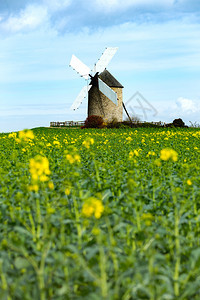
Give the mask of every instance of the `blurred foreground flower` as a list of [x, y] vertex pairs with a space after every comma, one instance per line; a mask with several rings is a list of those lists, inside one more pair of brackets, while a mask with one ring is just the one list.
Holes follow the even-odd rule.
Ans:
[[74, 147], [73, 147], [69, 148], [69, 149], [65, 151], [66, 159], [70, 164], [79, 163], [81, 162], [81, 158], [79, 154], [78, 153], [77, 149]]
[[39, 181], [44, 182], [49, 180], [48, 174], [49, 176], [51, 172], [50, 172], [49, 168], [49, 162], [47, 158], [39, 155], [38, 155], [34, 158], [30, 159], [29, 169], [31, 174], [32, 180], [36, 182], [37, 181]]
[[40, 187], [36, 184], [32, 185], [29, 186], [29, 191], [31, 191], [38, 192], [39, 188]]
[[128, 142], [131, 142], [132, 140], [132, 138], [130, 136], [126, 138], [127, 143]]
[[178, 160], [178, 156], [177, 152], [172, 149], [162, 149], [160, 153], [160, 159], [166, 161], [171, 160], [175, 162]]
[[139, 156], [139, 152], [142, 150], [140, 149], [136, 150], [134, 150], [129, 152], [129, 158], [130, 160], [134, 158], [134, 157], [138, 157]]
[[19, 131], [18, 136], [19, 137], [15, 140], [18, 142], [26, 141], [24, 142], [26, 142], [34, 139], [34, 135], [32, 131], [27, 129], [26, 129], [22, 131]]
[[76, 154], [72, 155], [71, 154], [67, 154], [66, 157], [67, 161], [71, 164], [75, 163], [79, 163], [80, 161], [80, 155]]
[[187, 181], [187, 185], [191, 186], [192, 184], [192, 182], [189, 178]]
[[94, 144], [94, 139], [92, 138], [87, 138], [87, 139], [83, 141], [82, 145], [86, 147], [87, 149], [91, 148], [89, 147]]
[[101, 200], [98, 199], [94, 197], [89, 197], [83, 205], [82, 210], [82, 214], [86, 217], [91, 217], [93, 215], [98, 219], [100, 218], [104, 210], [104, 208]]
[[9, 138], [16, 138], [17, 134], [16, 132], [13, 132], [9, 134], [8, 137]]

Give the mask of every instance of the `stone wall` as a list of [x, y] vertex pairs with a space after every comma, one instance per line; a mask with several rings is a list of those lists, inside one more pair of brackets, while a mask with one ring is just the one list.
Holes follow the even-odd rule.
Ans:
[[115, 119], [119, 122], [122, 122], [123, 118], [123, 108], [122, 104], [123, 94], [122, 88], [112, 88], [117, 94], [118, 101], [118, 105], [117, 106], [109, 99], [102, 93], [99, 90], [96, 86], [94, 86], [90, 89], [88, 97], [88, 116], [93, 115], [97, 115], [102, 116], [105, 122], [109, 122]]

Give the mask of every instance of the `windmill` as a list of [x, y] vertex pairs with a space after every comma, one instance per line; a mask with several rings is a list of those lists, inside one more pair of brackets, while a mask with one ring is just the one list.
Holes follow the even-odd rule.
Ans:
[[123, 86], [108, 72], [106, 68], [109, 63], [115, 54], [118, 48], [114, 47], [107, 47], [100, 58], [94, 66], [93, 70], [92, 70], [82, 62], [73, 54], [70, 62], [70, 66], [82, 77], [88, 82], [82, 89], [73, 103], [71, 109], [75, 110], [79, 108], [80, 105], [83, 101], [88, 95], [88, 116], [93, 115], [98, 115], [103, 117], [105, 121], [111, 121], [113, 118], [120, 122], [122, 121], [123, 109], [122, 92]]

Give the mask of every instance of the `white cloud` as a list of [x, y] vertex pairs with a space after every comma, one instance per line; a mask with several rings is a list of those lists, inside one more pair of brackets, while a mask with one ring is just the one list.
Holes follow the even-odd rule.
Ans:
[[17, 32], [21, 31], [32, 30], [36, 28], [46, 21], [48, 20], [47, 10], [48, 9], [43, 6], [35, 5], [29, 5], [23, 10], [21, 10], [19, 14], [14, 16], [15, 15], [12, 15], [6, 20], [0, 24], [0, 28], [6, 31], [11, 32]]
[[11, 14], [6, 18], [0, 17], [0, 30], [1, 30], [7, 33], [26, 32], [34, 30], [43, 25], [50, 25], [50, 20], [53, 15], [58, 12], [67, 8], [71, 4], [71, 0], [43, 0], [41, 4], [31, 4], [27, 5], [24, 9], [22, 9], [17, 13], [16, 11]]
[[181, 110], [181, 112], [186, 113], [195, 113], [200, 111], [200, 105], [193, 100], [181, 97], [179, 98], [178, 98], [176, 103], [178, 111], [179, 110]]
[[199, 101], [181, 97], [179, 97], [176, 101], [176, 102], [170, 100], [165, 102], [160, 103], [156, 103], [154, 104], [158, 111], [158, 115], [155, 117], [155, 121], [157, 121], [162, 120], [163, 122], [170, 123], [175, 119], [180, 118], [186, 123], [184, 124], [190, 125], [191, 121], [193, 122], [191, 123], [200, 123], [200, 106]]

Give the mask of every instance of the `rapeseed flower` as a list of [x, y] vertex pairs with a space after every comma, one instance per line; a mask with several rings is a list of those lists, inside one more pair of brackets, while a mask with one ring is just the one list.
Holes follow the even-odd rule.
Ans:
[[86, 147], [87, 149], [91, 148], [89, 147], [94, 144], [94, 139], [92, 138], [87, 138], [87, 139], [83, 141], [82, 145]]
[[132, 138], [130, 136], [125, 139], [129, 142], [132, 141]]
[[34, 135], [32, 130], [30, 130], [24, 129], [26, 130], [19, 131], [18, 136], [19, 137], [15, 140], [18, 142], [19, 142], [26, 141], [24, 142], [30, 141], [34, 139]]
[[49, 176], [51, 172], [50, 172], [49, 168], [49, 162], [47, 158], [39, 155], [38, 155], [34, 158], [30, 159], [29, 169], [31, 174], [32, 180], [36, 182], [37, 181], [39, 181], [44, 182], [49, 180], [48, 174]]
[[153, 156], [155, 156], [157, 154], [153, 151], [149, 151], [146, 157]]
[[139, 150], [132, 150], [134, 151], [130, 151], [129, 154], [129, 159], [133, 158], [135, 156], [139, 156]]
[[16, 138], [17, 134], [16, 132], [13, 132], [9, 134], [8, 137], [9, 138]]
[[38, 192], [39, 188], [40, 187], [36, 184], [32, 185], [29, 186], [29, 191], [31, 191]]
[[53, 142], [53, 146], [54, 145], [59, 147], [60, 146], [60, 142], [56, 140], [54, 140]]
[[81, 160], [81, 158], [79, 154], [68, 154], [67, 153], [66, 158], [69, 162], [70, 164], [79, 163]]
[[48, 184], [49, 189], [52, 190], [54, 189], [54, 185], [52, 181], [51, 180]]
[[169, 149], [165, 148], [167, 149], [162, 149], [160, 153], [160, 159], [166, 161], [171, 160], [175, 162], [178, 160], [178, 155], [176, 151], [172, 149]]
[[78, 163], [82, 162], [81, 161], [81, 157], [78, 153], [77, 148], [76, 148], [72, 146], [73, 147], [71, 147], [67, 150], [65, 152], [66, 157], [65, 155], [66, 160], [71, 164]]
[[99, 219], [101, 216], [104, 210], [104, 208], [101, 200], [98, 199], [94, 197], [89, 197], [83, 205], [82, 210], [82, 214], [86, 217], [92, 217], [90, 216], [94, 215], [96, 219]]
[[68, 186], [65, 190], [65, 194], [68, 196], [69, 196], [71, 192], [71, 188], [69, 187]]
[[187, 185], [191, 186], [192, 184], [192, 182], [189, 178], [187, 181]]

